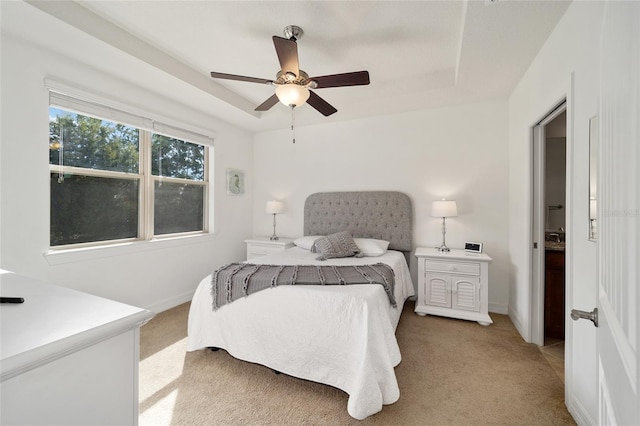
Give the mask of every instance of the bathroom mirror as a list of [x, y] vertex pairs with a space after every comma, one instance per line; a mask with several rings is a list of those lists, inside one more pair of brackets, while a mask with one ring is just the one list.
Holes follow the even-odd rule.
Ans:
[[588, 208], [589, 214], [589, 240], [593, 241], [597, 241], [597, 179], [599, 134], [598, 117], [596, 116], [589, 119], [589, 204]]

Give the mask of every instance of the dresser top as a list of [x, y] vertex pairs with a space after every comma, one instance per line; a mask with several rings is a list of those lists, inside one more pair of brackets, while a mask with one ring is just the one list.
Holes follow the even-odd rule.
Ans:
[[153, 317], [153, 313], [143, 309], [74, 290], [49, 284], [0, 269], [0, 295], [7, 297], [23, 297], [24, 303], [4, 303], [0, 305], [0, 317], [2, 325], [0, 352], [1, 377], [3, 381], [19, 370], [29, 369], [58, 357], [59, 354], [72, 352], [117, 334], [141, 325]]
[[467, 260], [465, 261], [473, 260], [487, 262], [493, 261], [491, 257], [484, 253], [474, 253], [459, 249], [452, 249], [448, 252], [441, 252], [436, 248], [428, 247], [416, 247], [415, 256], [419, 258], [424, 257], [435, 258], [445, 260]]

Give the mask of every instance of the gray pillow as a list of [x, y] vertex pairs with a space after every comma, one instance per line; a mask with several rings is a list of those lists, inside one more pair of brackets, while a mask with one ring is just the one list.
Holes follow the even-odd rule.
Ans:
[[357, 257], [363, 257], [363, 255], [351, 236], [349, 232], [343, 231], [323, 237], [318, 238], [314, 243], [311, 251], [322, 254], [315, 260], [326, 260], [330, 258]]

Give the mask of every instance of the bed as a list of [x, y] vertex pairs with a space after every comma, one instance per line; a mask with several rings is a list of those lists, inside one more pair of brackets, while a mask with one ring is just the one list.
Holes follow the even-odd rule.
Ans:
[[388, 250], [378, 257], [340, 258], [318, 261], [318, 256], [302, 244], [284, 251], [251, 260], [252, 264], [275, 265], [364, 265], [382, 263], [391, 267], [396, 278], [393, 292], [397, 306], [393, 307], [382, 285], [285, 285], [266, 289], [212, 310], [211, 282], [213, 274], [203, 278], [194, 295], [189, 314], [187, 350], [192, 351], [210, 347], [222, 348], [238, 359], [261, 364], [282, 373], [336, 387], [349, 394], [347, 411], [354, 418], [363, 419], [381, 410], [383, 405], [395, 403], [400, 396], [394, 368], [402, 360], [395, 333], [405, 300], [415, 294], [407, 263], [408, 254], [412, 248], [411, 235], [412, 215], [411, 202], [404, 193], [384, 191], [342, 192], [312, 194], [306, 199], [304, 213], [304, 236], [328, 235], [346, 230], [356, 238], [385, 240], [389, 242]]

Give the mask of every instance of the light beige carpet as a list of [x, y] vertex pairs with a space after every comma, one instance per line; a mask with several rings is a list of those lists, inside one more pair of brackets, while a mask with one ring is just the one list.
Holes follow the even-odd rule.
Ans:
[[351, 418], [347, 412], [347, 394], [335, 388], [274, 373], [266, 367], [237, 360], [224, 351], [212, 352], [208, 350], [186, 352], [186, 328], [189, 304], [185, 304], [160, 314], [141, 329], [140, 396], [140, 425], [145, 426], [182, 425], [500, 425], [575, 425], [564, 404], [563, 384], [535, 345], [524, 343], [507, 316], [491, 314], [494, 324], [486, 328], [472, 322], [429, 316], [423, 317], [413, 314], [413, 302], [406, 303], [397, 331], [397, 336], [402, 354], [402, 362], [395, 368], [401, 394], [398, 402], [384, 407], [382, 411], [362, 421]]

